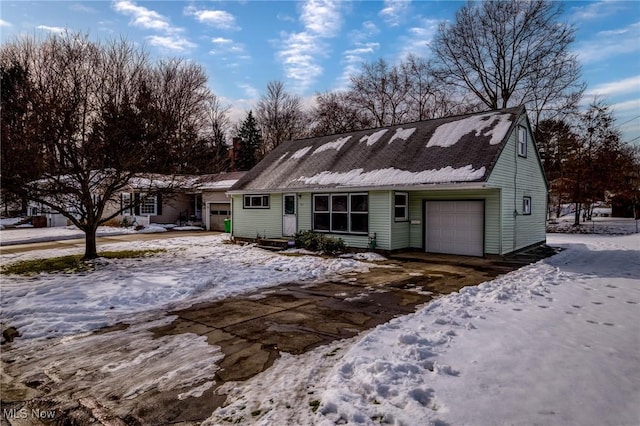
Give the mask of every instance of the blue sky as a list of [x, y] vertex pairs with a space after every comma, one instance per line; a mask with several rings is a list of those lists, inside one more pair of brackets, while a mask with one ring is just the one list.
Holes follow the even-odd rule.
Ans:
[[[3, 0], [0, 4], [0, 38], [3, 43], [19, 34], [44, 35], [64, 29], [87, 32], [95, 39], [123, 37], [145, 46], [152, 55], [159, 57], [175, 56], [194, 59], [207, 69], [211, 89], [232, 108], [232, 119], [237, 120], [252, 108], [270, 80], [281, 80], [289, 91], [297, 93], [309, 103], [315, 92], [346, 87], [349, 73], [357, 70], [362, 61], [372, 61], [382, 57], [391, 62], [397, 61], [409, 52], [429, 57], [428, 43], [434, 35], [439, 22], [453, 19], [456, 11], [465, 3], [456, 1], [339, 1], [316, 0], [298, 1], [167, 1], [116, 0], [110, 1], [17, 1]], [[584, 80], [588, 83], [586, 102], [599, 94], [612, 105], [624, 140], [640, 143], [640, 1], [566, 1], [564, 5], [564, 20], [576, 24], [577, 36], [573, 48], [582, 63]]]

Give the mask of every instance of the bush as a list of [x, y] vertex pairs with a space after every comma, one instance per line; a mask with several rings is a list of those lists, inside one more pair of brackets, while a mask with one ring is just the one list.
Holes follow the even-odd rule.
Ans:
[[300, 231], [294, 235], [294, 239], [296, 246], [302, 248], [313, 251], [318, 251], [323, 253], [332, 254], [343, 251], [346, 247], [344, 242], [341, 238], [331, 237], [312, 231], [308, 230], [306, 231]]

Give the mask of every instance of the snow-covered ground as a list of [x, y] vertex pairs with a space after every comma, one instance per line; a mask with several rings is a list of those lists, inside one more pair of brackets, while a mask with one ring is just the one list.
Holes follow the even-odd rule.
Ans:
[[[371, 264], [347, 258], [327, 259], [315, 256], [284, 256], [247, 245], [225, 244], [226, 235], [182, 237], [165, 240], [153, 240], [111, 244], [110, 250], [131, 249], [135, 250], [164, 249], [168, 251], [147, 258], [112, 260], [107, 261], [95, 271], [76, 274], [43, 274], [33, 277], [14, 276], [2, 279], [1, 321], [17, 328], [25, 338], [55, 337], [88, 331], [130, 319], [132, 315], [146, 314], [183, 307], [202, 301], [214, 300], [255, 289], [287, 282], [323, 279], [339, 273], [368, 270]], [[76, 253], [78, 249], [56, 250], [0, 255], [0, 264], [37, 257], [50, 257]]]
[[552, 233], [573, 233], [590, 234], [613, 235], [627, 235], [640, 232], [640, 220], [635, 220], [631, 218], [594, 217], [588, 221], [581, 221], [578, 227], [574, 227], [574, 217], [572, 213], [559, 218], [547, 223], [547, 232]]
[[[10, 245], [70, 239], [85, 238], [84, 232], [74, 226], [64, 226], [62, 227], [56, 227], [34, 228], [33, 227], [5, 229], [0, 230], [0, 245]], [[104, 226], [98, 227], [96, 234], [98, 236], [119, 235], [141, 233], [151, 233], [166, 232], [167, 228], [166, 225], [161, 225], [154, 224], [137, 231], [131, 228]]]
[[[214, 412], [208, 424], [218, 424], [224, 418], [241, 419], [248, 424], [343, 424], [462, 425], [636, 425], [640, 424], [640, 237], [636, 235], [617, 237], [570, 235], [550, 235], [547, 242], [567, 249], [558, 255], [491, 281], [433, 301], [415, 314], [396, 319], [354, 339], [335, 343], [300, 356], [284, 356], [270, 369], [246, 382], [224, 384], [231, 404]], [[257, 418], [250, 415], [258, 411], [263, 414]]]
[[[245, 382], [224, 384], [229, 406], [214, 411], [206, 424], [214, 425], [239, 420], [241, 424], [337, 424], [472, 425], [639, 425], [640, 417], [640, 236], [549, 234], [547, 243], [566, 248], [560, 254], [493, 280], [435, 300], [414, 314], [398, 318], [369, 331], [298, 356], [284, 354], [271, 368]], [[337, 273], [367, 269], [372, 265], [350, 258], [325, 259], [308, 255], [284, 256], [252, 247], [225, 244], [223, 235], [113, 244], [113, 249], [166, 248], [168, 252], [148, 258], [113, 261], [93, 272], [72, 275], [45, 274], [29, 278], [3, 276], [0, 321], [17, 327], [25, 335], [14, 343], [15, 364], [25, 363], [32, 371], [44, 371], [51, 379], [66, 377], [72, 387], [85, 375], [100, 375], [101, 385], [90, 393], [108, 397], [110, 385], [126, 389], [122, 409], [148, 390], [176, 390], [176, 398], [199, 394], [211, 387], [220, 353], [201, 337], [190, 334], [154, 339], [143, 319], [160, 318], [163, 311], [289, 281], [323, 279]], [[135, 323], [116, 338], [112, 334], [87, 336], [80, 333], [120, 321]], [[62, 255], [73, 249], [0, 256], [0, 263], [26, 258]], [[42, 337], [63, 336], [59, 344], [41, 345]], [[142, 381], [135, 365], [149, 364]], [[73, 347], [74, 362], [67, 361], [68, 347]], [[113, 344], [113, 350], [104, 351], [104, 344]], [[116, 350], [127, 342], [127, 351]], [[166, 324], [171, 317], [155, 321]]]

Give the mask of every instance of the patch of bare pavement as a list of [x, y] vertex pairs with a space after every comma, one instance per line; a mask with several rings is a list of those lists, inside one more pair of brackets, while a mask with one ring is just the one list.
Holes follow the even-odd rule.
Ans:
[[[147, 327], [160, 346], [163, 338], [191, 333], [204, 337], [210, 345], [219, 347], [224, 357], [216, 361], [219, 367], [215, 374], [215, 385], [196, 396], [183, 397], [177, 390], [163, 391], [152, 389], [133, 398], [112, 385], [107, 391], [99, 384], [108, 378], [103, 373], [94, 374], [71, 367], [52, 374], [46, 371], [34, 371], [30, 363], [13, 360], [11, 349], [3, 351], [2, 396], [3, 421], [13, 425], [40, 424], [90, 425], [139, 425], [198, 424], [208, 418], [216, 408], [224, 405], [226, 396], [216, 391], [225, 382], [244, 381], [269, 368], [282, 352], [300, 354], [338, 339], [349, 338], [398, 316], [409, 314], [433, 298], [456, 291], [463, 287], [478, 284], [551, 254], [547, 251], [499, 261], [485, 259], [417, 254], [407, 254], [383, 263], [383, 267], [374, 268], [368, 273], [343, 275], [341, 279], [322, 283], [289, 283], [219, 301], [195, 305], [187, 309], [168, 313], [174, 320], [159, 327]], [[94, 333], [110, 337], [99, 341], [99, 345], [92, 348], [96, 355], [111, 351], [127, 351], [126, 342], [119, 343], [118, 334], [130, 327], [126, 323]], [[74, 353], [72, 344], [68, 351], [60, 347], [46, 365], [73, 363]], [[54, 419], [36, 419], [31, 413], [54, 413]], [[15, 413], [29, 413], [19, 420]]]

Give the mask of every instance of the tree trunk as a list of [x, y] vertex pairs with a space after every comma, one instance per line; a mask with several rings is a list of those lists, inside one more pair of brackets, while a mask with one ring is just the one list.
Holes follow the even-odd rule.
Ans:
[[89, 260], [94, 259], [98, 257], [97, 249], [96, 236], [96, 228], [85, 229], [85, 252], [82, 260]]
[[576, 201], [575, 212], [574, 226], [578, 226], [580, 224], [580, 220], [581, 204], [577, 202]]

